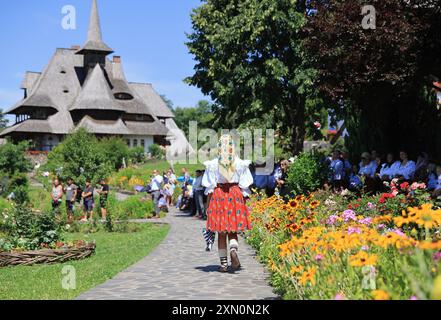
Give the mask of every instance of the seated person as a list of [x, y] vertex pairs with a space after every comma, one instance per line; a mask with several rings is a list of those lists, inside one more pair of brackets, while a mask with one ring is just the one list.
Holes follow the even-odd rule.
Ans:
[[394, 161], [394, 156], [392, 153], [388, 153], [386, 159], [386, 163], [383, 163], [381, 167], [379, 175], [380, 179], [384, 181], [388, 181], [392, 180], [395, 176], [397, 171], [400, 164], [400, 162], [398, 161]]
[[335, 191], [341, 189], [342, 185], [342, 181], [344, 177], [344, 164], [342, 160], [341, 161], [341, 156], [340, 151], [334, 151], [332, 154], [331, 162], [329, 166], [331, 173], [330, 181]]
[[373, 178], [375, 174], [376, 168], [377, 166], [376, 161], [371, 161], [371, 157], [369, 153], [368, 152], [364, 152], [361, 157], [361, 161], [359, 167], [360, 165], [359, 175], [371, 178]]
[[410, 160], [409, 160], [407, 152], [401, 150], [400, 155], [400, 159], [401, 161], [395, 173], [395, 177], [404, 180], [412, 180], [415, 172], [416, 165], [414, 161]]
[[438, 177], [436, 174], [436, 165], [432, 163], [431, 162], [428, 166], [427, 170], [428, 170], [427, 189], [429, 191], [433, 191], [436, 189], [438, 181]]
[[168, 212], [168, 207], [167, 202], [165, 196], [161, 194], [158, 201], [158, 206], [160, 210], [164, 212]]
[[436, 176], [438, 177], [437, 182], [434, 189], [432, 193], [432, 197], [433, 199], [437, 199], [437, 198], [441, 197], [441, 165], [438, 165], [436, 168]]
[[362, 182], [360, 178], [357, 173], [358, 173], [358, 166], [353, 164], [351, 173], [349, 175], [349, 190], [354, 191], [359, 191], [362, 186]]
[[427, 168], [428, 170], [429, 160], [429, 156], [426, 152], [422, 152], [418, 157], [416, 164], [414, 178], [413, 176], [413, 180], [418, 181], [416, 182], [426, 181], [428, 177], [427, 175], [428, 173]]

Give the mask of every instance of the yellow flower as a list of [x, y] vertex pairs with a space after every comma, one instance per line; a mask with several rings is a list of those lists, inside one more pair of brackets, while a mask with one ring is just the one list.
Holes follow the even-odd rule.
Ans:
[[311, 267], [301, 274], [300, 281], [301, 285], [307, 285], [305, 284], [309, 282], [313, 285], [315, 285], [316, 281], [315, 278], [316, 270], [314, 267]]
[[305, 269], [304, 268], [303, 266], [292, 266], [290, 270], [291, 274], [293, 274], [293, 275], [301, 272]]
[[441, 275], [437, 277], [436, 277], [432, 285], [431, 294], [431, 299], [434, 300], [441, 300]]
[[382, 290], [375, 290], [371, 292], [372, 295], [375, 300], [390, 300], [390, 296], [389, 295], [386, 291]]
[[377, 255], [370, 255], [364, 251], [360, 251], [360, 252], [356, 254], [349, 257], [349, 262], [351, 266], [359, 267], [362, 266], [374, 266], [376, 263], [378, 258]]

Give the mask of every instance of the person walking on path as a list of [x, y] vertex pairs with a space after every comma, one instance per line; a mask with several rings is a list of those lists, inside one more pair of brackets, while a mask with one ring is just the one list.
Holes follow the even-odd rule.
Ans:
[[68, 222], [72, 222], [74, 220], [74, 216], [73, 213], [75, 201], [77, 197], [78, 188], [74, 183], [73, 179], [69, 177], [67, 180], [67, 184], [65, 187], [64, 191], [66, 195], [66, 208], [68, 220]]
[[196, 177], [193, 183], [193, 195], [194, 203], [196, 211], [196, 217], [203, 219], [207, 218], [206, 217], [205, 207], [204, 202], [204, 188], [202, 184], [203, 175], [202, 170], [197, 170], [196, 173]]
[[206, 170], [201, 184], [206, 188], [205, 192], [208, 196], [207, 225], [207, 230], [218, 233], [218, 248], [220, 260], [220, 265], [219, 272], [228, 272], [227, 241], [228, 238], [230, 251], [231, 267], [234, 271], [240, 269], [241, 265], [238, 256], [239, 243], [238, 242], [238, 233], [250, 229], [251, 225], [245, 199], [251, 194], [249, 188], [253, 183], [253, 178], [249, 169], [251, 161], [239, 159], [235, 151], [235, 144], [231, 135], [222, 135], [218, 145], [218, 158], [205, 162]]
[[154, 204], [155, 216], [154, 218], [160, 218], [160, 214], [159, 201], [161, 193], [161, 188], [163, 181], [163, 177], [160, 175], [158, 170], [154, 170], [153, 172], [153, 176], [151, 182], [151, 193]]

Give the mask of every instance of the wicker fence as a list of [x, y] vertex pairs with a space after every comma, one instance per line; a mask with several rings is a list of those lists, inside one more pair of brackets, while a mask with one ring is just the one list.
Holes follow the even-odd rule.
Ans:
[[0, 267], [15, 266], [28, 266], [38, 264], [46, 264], [61, 263], [73, 260], [80, 260], [89, 257], [94, 254], [96, 247], [96, 243], [90, 243], [77, 248], [72, 248], [48, 249], [24, 252], [0, 252]]

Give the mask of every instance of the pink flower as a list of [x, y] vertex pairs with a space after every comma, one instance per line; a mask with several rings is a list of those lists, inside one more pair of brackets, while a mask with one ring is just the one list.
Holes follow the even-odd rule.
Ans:
[[356, 227], [349, 227], [348, 230], [348, 234], [350, 235], [355, 233], [357, 234], [361, 234], [362, 232], [360, 228]]
[[338, 220], [339, 217], [336, 215], [331, 215], [326, 222], [326, 224], [330, 225], [334, 225]]
[[367, 206], [369, 210], [371, 210], [375, 209], [375, 205], [373, 203], [369, 202], [368, 202]]
[[316, 129], [320, 130], [321, 128], [322, 127], [320, 122], [316, 121], [315, 120], [314, 125], [316, 128]]
[[411, 296], [409, 300], [417, 300], [419, 299], [415, 296]]
[[384, 224], [380, 224], [376, 227], [380, 230], [383, 230], [386, 226]]
[[403, 237], [407, 236], [399, 229], [394, 229], [393, 232], [398, 235]]
[[335, 295], [334, 300], [345, 300], [345, 297], [343, 293], [339, 293]]
[[371, 217], [368, 217], [364, 218], [359, 221], [361, 224], [368, 225], [372, 224], [372, 219]]
[[435, 262], [439, 262], [441, 259], [441, 251], [437, 252], [433, 254], [433, 259]]
[[357, 219], [354, 211], [350, 210], [347, 210], [343, 212], [342, 216], [345, 222], [348, 222], [349, 220], [356, 221]]
[[319, 254], [317, 254], [315, 258], [315, 260], [319, 262], [323, 260], [323, 255]]

